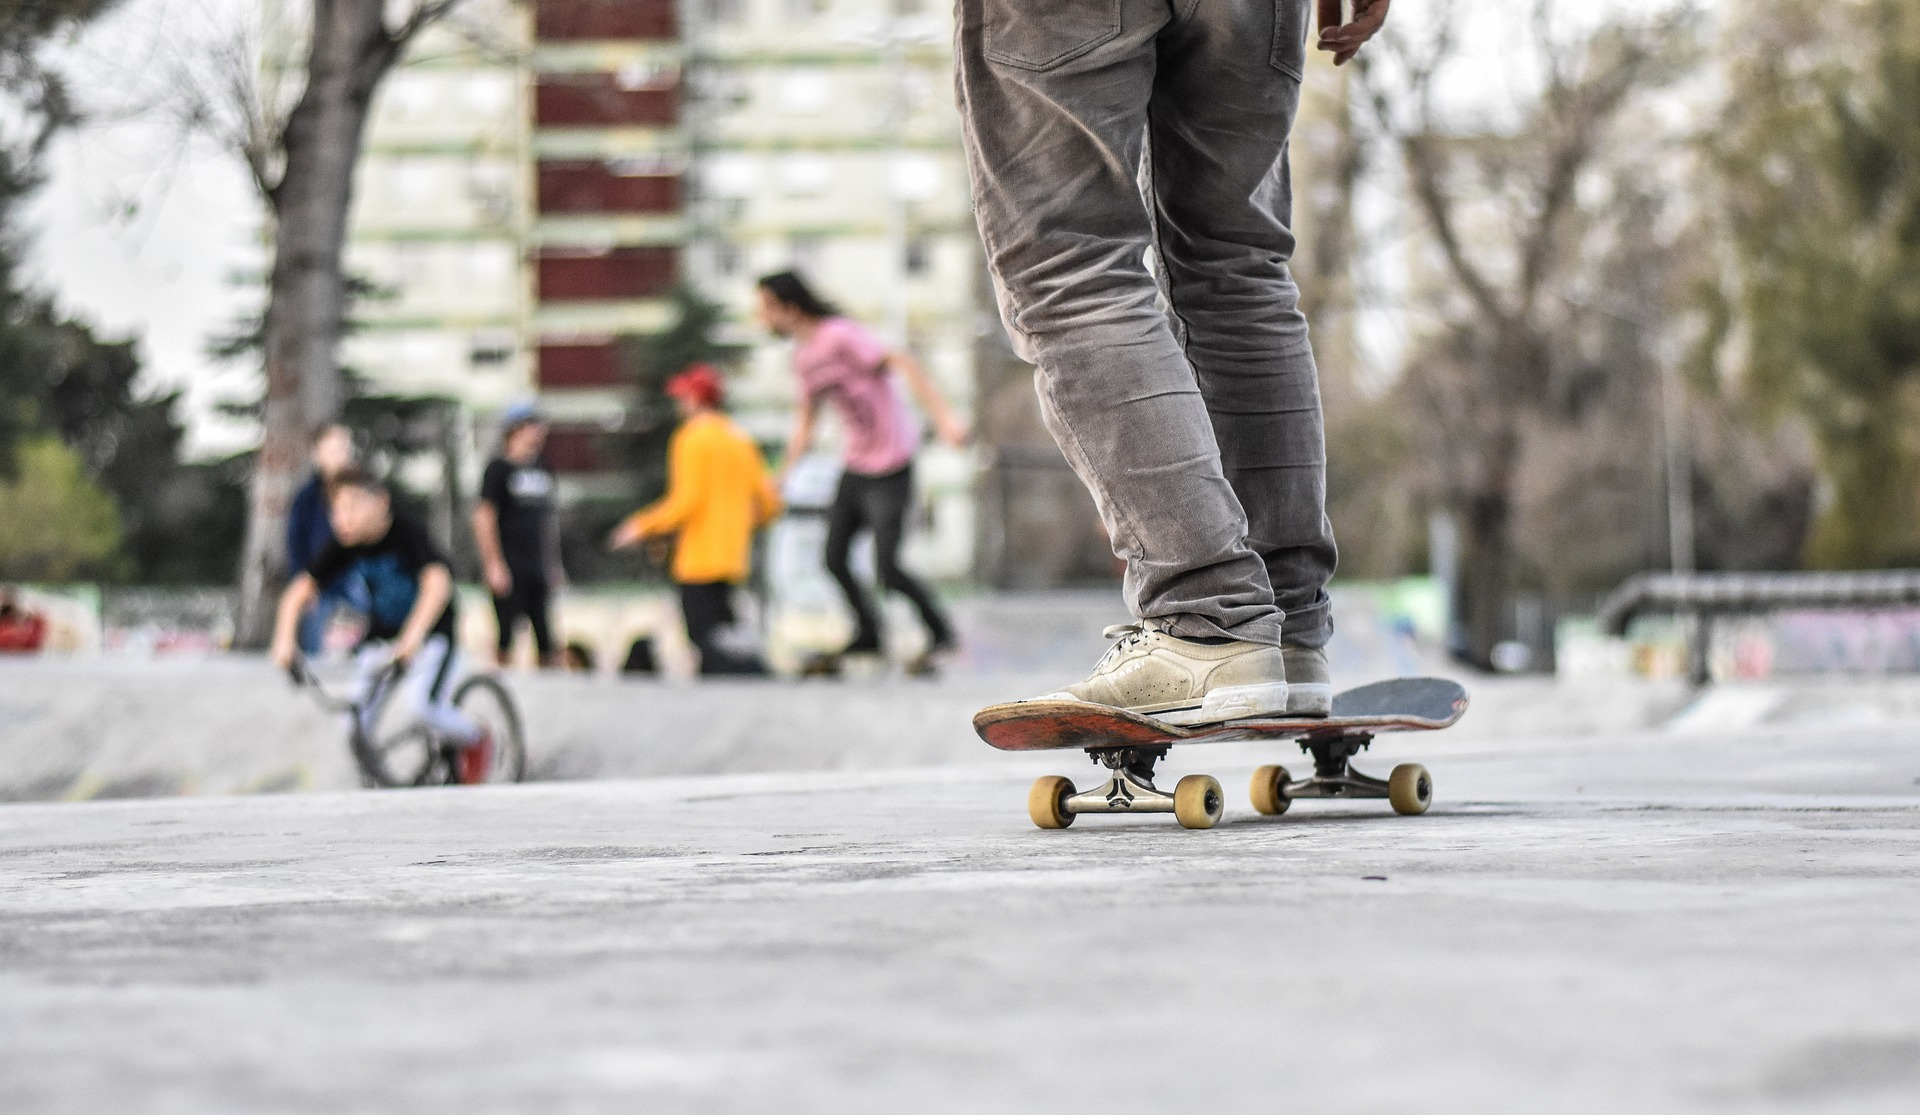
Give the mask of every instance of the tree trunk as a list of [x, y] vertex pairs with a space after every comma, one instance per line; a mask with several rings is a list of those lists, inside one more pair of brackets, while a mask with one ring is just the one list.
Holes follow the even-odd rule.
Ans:
[[291, 500], [304, 478], [308, 446], [315, 430], [338, 418], [346, 393], [336, 354], [345, 316], [345, 279], [342, 262], [353, 179], [373, 92], [400, 50], [384, 23], [382, 0], [316, 0], [306, 86], [283, 133], [284, 170], [267, 197], [274, 221], [274, 254], [263, 326], [265, 381], [262, 442], [251, 483], [249, 523], [239, 576], [240, 608], [235, 637], [236, 646], [261, 647], [270, 635], [275, 598], [286, 576], [286, 519]]
[[1508, 637], [1515, 591], [1514, 488], [1520, 457], [1520, 411], [1530, 393], [1524, 384], [1545, 374], [1545, 363], [1528, 336], [1509, 328], [1493, 348], [1493, 354], [1476, 378], [1489, 389], [1479, 393], [1480, 422], [1476, 424], [1478, 435], [1467, 484], [1454, 492], [1449, 502], [1460, 531], [1459, 567], [1453, 608], [1461, 644], [1453, 648], [1458, 657], [1479, 669], [1493, 670], [1493, 648]]
[[1506, 493], [1485, 492], [1459, 500], [1453, 510], [1461, 526], [1461, 554], [1454, 607], [1462, 644], [1454, 649], [1458, 656], [1477, 669], [1493, 670], [1493, 648], [1507, 637], [1513, 596], [1512, 504]]

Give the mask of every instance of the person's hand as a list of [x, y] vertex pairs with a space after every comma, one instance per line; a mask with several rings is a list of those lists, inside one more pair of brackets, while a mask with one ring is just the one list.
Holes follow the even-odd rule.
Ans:
[[392, 661], [403, 666], [408, 665], [414, 656], [421, 649], [422, 639], [416, 636], [403, 635], [393, 643], [391, 654]]
[[510, 571], [503, 561], [487, 562], [483, 573], [487, 584], [494, 596], [507, 596], [512, 590], [512, 579]]
[[624, 522], [611, 532], [607, 541], [608, 550], [617, 550], [634, 546], [639, 541], [640, 537], [638, 533], [630, 523]]
[[1319, 0], [1320, 36], [1317, 49], [1333, 53], [1335, 65], [1343, 65], [1354, 57], [1362, 47], [1380, 31], [1387, 17], [1391, 0], [1353, 0], [1353, 13], [1351, 21], [1342, 24], [1342, 0]]
[[966, 423], [951, 414], [946, 414], [936, 421], [936, 432], [939, 438], [948, 445], [955, 448], [965, 447], [971, 437], [971, 432]]
[[294, 639], [290, 636], [284, 637], [276, 635], [271, 644], [270, 651], [270, 658], [276, 666], [283, 671], [290, 669], [297, 655], [297, 649]]

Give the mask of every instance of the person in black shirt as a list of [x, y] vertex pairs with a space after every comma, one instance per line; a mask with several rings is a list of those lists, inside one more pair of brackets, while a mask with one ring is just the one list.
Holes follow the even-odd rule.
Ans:
[[[297, 654], [296, 633], [300, 618], [319, 596], [319, 586], [351, 573], [362, 579], [369, 597], [367, 642], [390, 642], [390, 658], [408, 665], [395, 694], [423, 721], [448, 738], [472, 745], [486, 743], [483, 730], [452, 705], [451, 696], [459, 659], [454, 644], [456, 612], [448, 560], [419, 523], [394, 511], [389, 491], [365, 474], [350, 468], [335, 475], [329, 490], [329, 509], [334, 538], [282, 593], [271, 648], [272, 659], [283, 668], [290, 666]], [[375, 660], [363, 655], [362, 667], [370, 672]]]
[[500, 457], [488, 463], [483, 475], [479, 502], [473, 514], [473, 527], [486, 581], [492, 593], [498, 625], [497, 660], [506, 666], [519, 619], [527, 619], [542, 665], [559, 666], [549, 615], [551, 593], [566, 583], [559, 559], [555, 520], [555, 479], [539, 461], [549, 429], [533, 406], [521, 404], [507, 410]]

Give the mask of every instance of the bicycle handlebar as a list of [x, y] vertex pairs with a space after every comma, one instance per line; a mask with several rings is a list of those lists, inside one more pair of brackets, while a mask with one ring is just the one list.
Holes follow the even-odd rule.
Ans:
[[[323, 706], [333, 711], [351, 711], [359, 707], [364, 698], [345, 698], [330, 692], [313, 671], [304, 655], [296, 655], [286, 667], [286, 672], [294, 685], [299, 688], [311, 689]], [[389, 660], [376, 671], [369, 680], [368, 692], [378, 692], [406, 670], [406, 664], [397, 660]]]

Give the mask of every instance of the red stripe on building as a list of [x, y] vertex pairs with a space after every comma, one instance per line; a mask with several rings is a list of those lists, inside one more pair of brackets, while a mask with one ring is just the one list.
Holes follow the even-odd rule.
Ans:
[[608, 464], [602, 448], [603, 433], [595, 427], [556, 424], [551, 427], [544, 451], [545, 462], [554, 472], [574, 474], [602, 471]]
[[537, 39], [551, 41], [582, 40], [672, 40], [678, 37], [677, 12], [674, 0], [537, 0], [535, 7], [535, 26]]
[[542, 161], [537, 170], [538, 209], [543, 214], [599, 213], [616, 214], [675, 214], [680, 208], [680, 181], [677, 175], [622, 175], [601, 161]]
[[610, 343], [587, 344], [541, 344], [537, 353], [538, 382], [543, 389], [563, 388], [598, 388], [624, 386], [626, 382], [618, 347]]
[[548, 75], [538, 77], [535, 92], [535, 124], [542, 127], [599, 127], [672, 126], [678, 119], [679, 91], [677, 84], [656, 87], [622, 88], [616, 75], [604, 74]]
[[537, 261], [538, 295], [542, 301], [625, 300], [658, 297], [667, 294], [678, 280], [678, 252], [675, 248], [649, 247], [623, 247], [595, 253], [576, 253], [558, 249], [543, 249]]

